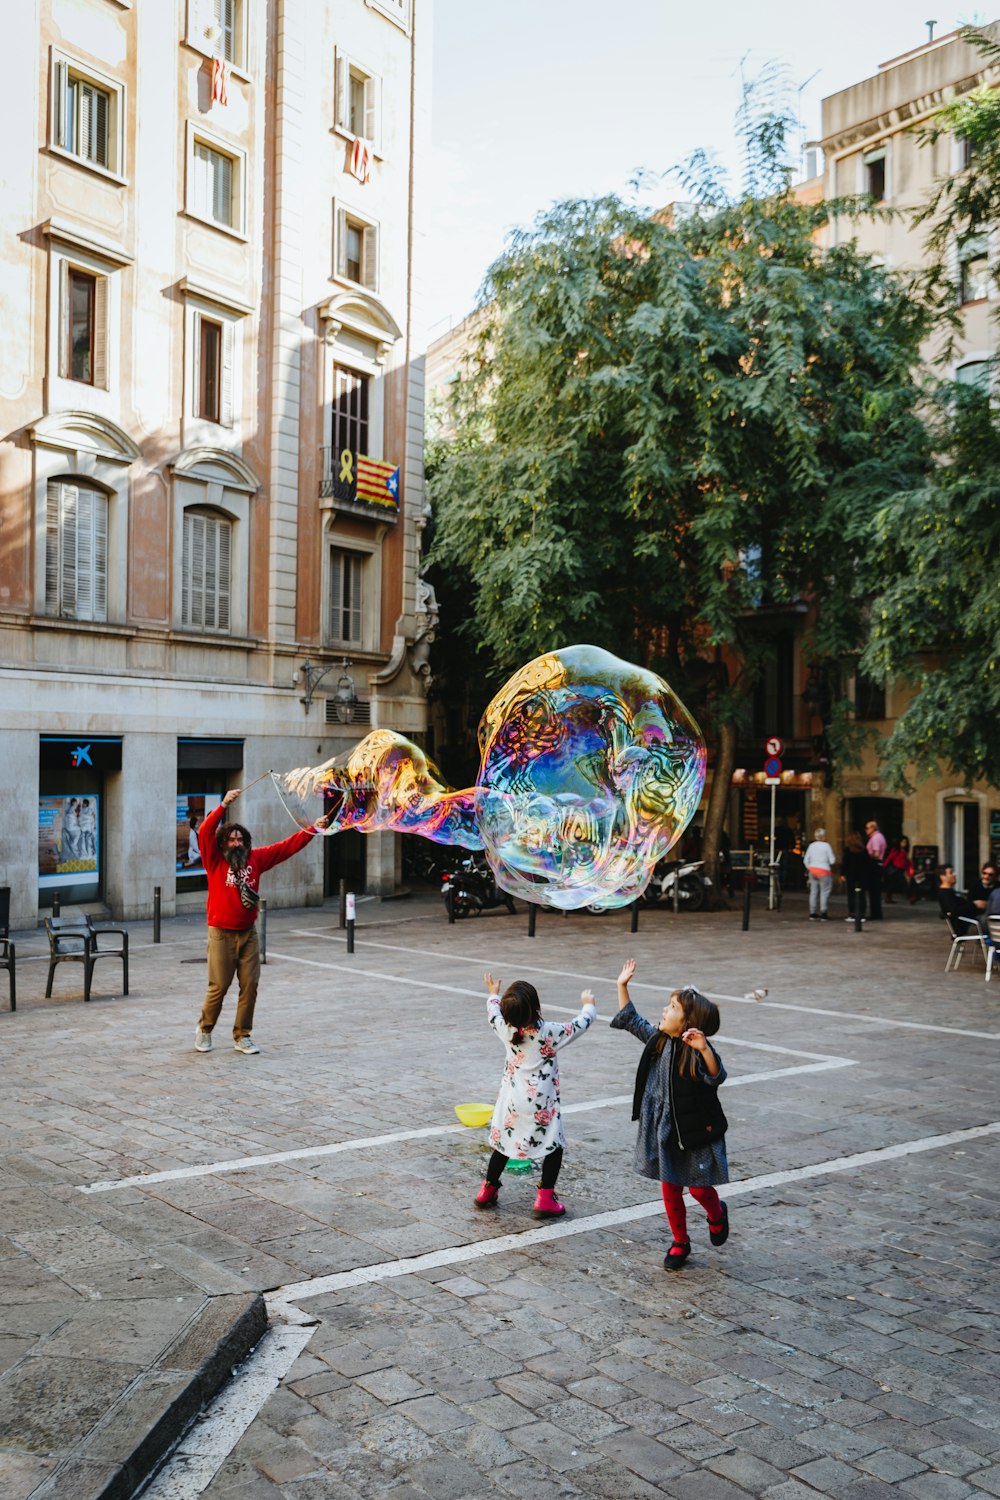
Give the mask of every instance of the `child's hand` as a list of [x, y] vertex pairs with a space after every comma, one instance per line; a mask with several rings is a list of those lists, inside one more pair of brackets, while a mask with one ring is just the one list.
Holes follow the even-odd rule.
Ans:
[[581, 993], [581, 1003], [584, 1005], [592, 1005], [596, 1007], [596, 1000], [592, 991], [588, 988], [583, 990]]
[[704, 1055], [709, 1049], [707, 1040], [704, 1034], [701, 1030], [694, 1028], [690, 1028], [682, 1033], [682, 1041]]
[[627, 984], [633, 976], [636, 968], [636, 962], [634, 958], [629, 958], [625, 960], [618, 978], [617, 983], [622, 984]]
[[498, 995], [501, 987], [499, 979], [494, 979], [490, 972], [484, 973], [484, 979], [488, 992], [492, 995]]

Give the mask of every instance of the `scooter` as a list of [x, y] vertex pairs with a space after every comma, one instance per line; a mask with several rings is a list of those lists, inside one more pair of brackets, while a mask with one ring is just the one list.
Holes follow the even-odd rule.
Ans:
[[703, 907], [712, 884], [710, 877], [702, 873], [704, 861], [665, 860], [658, 863], [642, 897], [645, 902], [656, 903], [662, 900], [673, 904], [676, 890], [676, 901], [679, 909], [697, 911]]
[[516, 914], [516, 908], [512, 897], [498, 886], [488, 865], [483, 857], [472, 854], [458, 862], [457, 866], [442, 877], [442, 894], [450, 921], [464, 917], [478, 915], [484, 910], [504, 905], [510, 914]]

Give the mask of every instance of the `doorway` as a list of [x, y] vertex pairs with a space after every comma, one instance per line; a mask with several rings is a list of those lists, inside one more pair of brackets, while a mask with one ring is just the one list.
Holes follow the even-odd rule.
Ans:
[[945, 820], [944, 834], [945, 862], [954, 866], [958, 877], [958, 885], [963, 890], [968, 890], [975, 881], [979, 872], [980, 826], [980, 809], [978, 801], [947, 801], [944, 806]]

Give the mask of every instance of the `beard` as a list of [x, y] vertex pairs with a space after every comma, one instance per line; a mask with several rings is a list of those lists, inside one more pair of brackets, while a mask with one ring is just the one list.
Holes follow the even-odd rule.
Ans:
[[224, 852], [229, 867], [237, 877], [245, 871], [247, 862], [247, 852], [245, 846], [238, 845], [227, 847]]

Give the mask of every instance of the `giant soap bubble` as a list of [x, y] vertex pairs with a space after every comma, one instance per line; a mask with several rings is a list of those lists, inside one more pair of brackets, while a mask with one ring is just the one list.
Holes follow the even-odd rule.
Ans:
[[309, 826], [324, 811], [332, 813], [327, 834], [350, 828], [416, 833], [438, 842], [483, 849], [499, 885], [511, 894], [552, 908], [617, 907], [631, 903], [645, 887], [656, 863], [676, 841], [698, 806], [705, 775], [705, 747], [697, 725], [664, 680], [597, 647], [581, 645], [542, 655], [518, 670], [488, 706], [479, 728], [481, 763], [475, 787], [460, 792], [443, 788], [423, 751], [395, 733], [380, 729], [367, 736], [347, 757], [273, 778], [285, 804], [300, 826]]

